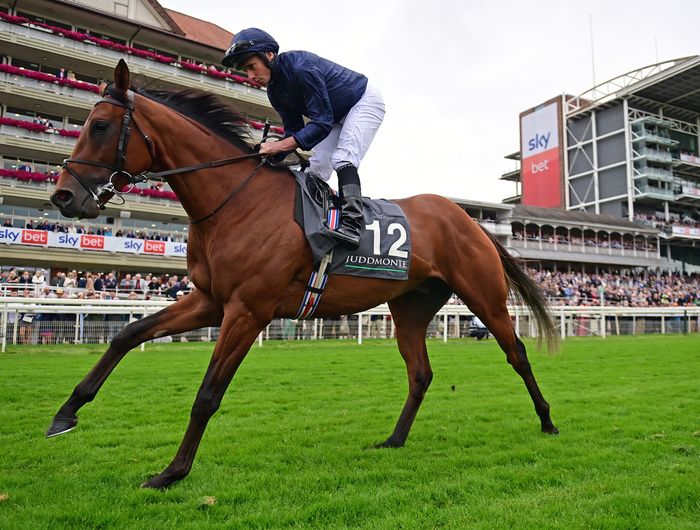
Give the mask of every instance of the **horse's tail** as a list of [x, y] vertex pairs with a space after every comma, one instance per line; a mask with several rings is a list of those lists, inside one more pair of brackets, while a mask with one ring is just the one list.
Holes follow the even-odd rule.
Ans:
[[556, 351], [558, 347], [558, 336], [556, 327], [550, 315], [550, 306], [541, 287], [526, 273], [523, 267], [523, 261], [510, 255], [503, 245], [487, 230], [483, 226], [479, 226], [491, 241], [497, 250], [511, 291], [518, 303], [529, 307], [536, 321], [538, 332], [538, 348], [541, 344], [543, 336], [549, 351]]

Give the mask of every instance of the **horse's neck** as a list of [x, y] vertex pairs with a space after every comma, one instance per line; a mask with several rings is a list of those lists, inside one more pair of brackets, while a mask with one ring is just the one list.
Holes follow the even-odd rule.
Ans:
[[[157, 171], [181, 168], [208, 162], [219, 159], [240, 156], [245, 154], [229, 142], [212, 133], [196, 122], [179, 115], [172, 119], [172, 113], [163, 113], [165, 119], [159, 115], [154, 126], [159, 133], [160, 142], [157, 167]], [[191, 220], [199, 220], [210, 214], [225, 201], [228, 196], [250, 175], [254, 172], [259, 161], [254, 159], [239, 162], [217, 168], [207, 169], [167, 177], [168, 182], [180, 201]]]

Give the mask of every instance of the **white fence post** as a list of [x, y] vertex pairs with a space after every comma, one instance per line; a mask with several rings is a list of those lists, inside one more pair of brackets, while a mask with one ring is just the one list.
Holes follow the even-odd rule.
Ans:
[[17, 345], [18, 343], [18, 333], [19, 311], [15, 311], [15, 316], [13, 328], [13, 335], [12, 344]]
[[75, 319], [74, 330], [74, 343], [77, 344], [79, 343], [80, 333], [80, 313], [76, 313]]
[[447, 311], [444, 311], [443, 318], [443, 342], [447, 342], [448, 340], [448, 316]]
[[566, 340], [566, 318], [563, 309], [564, 308], [560, 309], [560, 335], [562, 340]]
[[359, 313], [358, 316], [358, 344], [360, 345], [362, 344], [363, 328], [363, 313]]
[[8, 306], [6, 302], [3, 307], [2, 315], [0, 319], [0, 325], [2, 326], [2, 330], [0, 331], [2, 338], [2, 352], [4, 353], [6, 350], [7, 337], [6, 336], [7, 318]]
[[606, 321], [605, 314], [604, 310], [601, 310], [600, 317], [600, 335], [602, 338], [606, 338]]

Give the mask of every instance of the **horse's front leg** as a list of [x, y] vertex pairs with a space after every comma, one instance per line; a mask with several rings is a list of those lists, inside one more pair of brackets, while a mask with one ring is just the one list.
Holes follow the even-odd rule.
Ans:
[[78, 419], [76, 413], [86, 403], [92, 401], [104, 382], [117, 365], [129, 351], [138, 345], [153, 338], [185, 332], [210, 325], [218, 325], [222, 314], [221, 306], [211, 298], [200, 291], [196, 290], [181, 300], [152, 315], [141, 319], [127, 326], [115, 336], [107, 350], [95, 366], [75, 388], [71, 396], [59, 410], [46, 433], [46, 437], [53, 437], [70, 431], [77, 425]]
[[255, 318], [243, 303], [236, 303], [226, 307], [220, 334], [210, 363], [194, 402], [188, 427], [175, 457], [165, 470], [141, 485], [146, 488], [165, 488], [174, 482], [183, 478], [190, 472], [195, 455], [208, 422], [211, 417], [218, 409], [224, 394], [236, 371], [267, 321]]

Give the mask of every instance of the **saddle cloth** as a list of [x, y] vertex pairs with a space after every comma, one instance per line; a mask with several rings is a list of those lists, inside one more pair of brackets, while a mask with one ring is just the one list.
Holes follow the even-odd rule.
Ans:
[[406, 280], [409, 272], [411, 256], [410, 228], [403, 212], [397, 204], [383, 199], [374, 200], [363, 197], [363, 205], [365, 226], [361, 233], [360, 247], [354, 251], [336, 243], [330, 233], [338, 218], [338, 210], [334, 203], [337, 199], [328, 185], [323, 181], [311, 175], [292, 170], [297, 184], [295, 207], [295, 219], [304, 231], [311, 249], [315, 267], [329, 251], [333, 249], [333, 258], [328, 268], [328, 273], [385, 279]]

